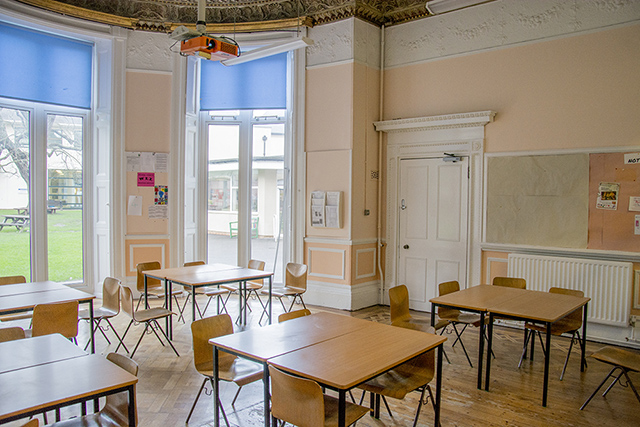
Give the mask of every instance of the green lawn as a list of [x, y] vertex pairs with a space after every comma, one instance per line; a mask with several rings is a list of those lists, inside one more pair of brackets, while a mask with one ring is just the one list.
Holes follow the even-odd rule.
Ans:
[[[49, 280], [64, 282], [71, 281], [79, 281], [83, 280], [82, 249], [82, 210], [58, 210], [57, 213], [47, 215], [48, 225], [48, 258]], [[28, 231], [17, 232], [14, 227], [5, 227], [0, 232], [0, 276], [23, 275], [30, 281], [30, 275], [29, 271], [30, 261], [29, 249], [30, 245]], [[0, 215], [5, 213], [16, 214], [15, 210], [0, 211]]]

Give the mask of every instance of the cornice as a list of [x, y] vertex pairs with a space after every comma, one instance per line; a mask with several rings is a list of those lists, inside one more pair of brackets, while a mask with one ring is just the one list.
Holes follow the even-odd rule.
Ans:
[[424, 117], [416, 118], [391, 120], [374, 122], [377, 131], [390, 132], [409, 132], [429, 130], [434, 130], [458, 128], [475, 127], [484, 126], [489, 123], [493, 122], [496, 112], [492, 111], [475, 112]]

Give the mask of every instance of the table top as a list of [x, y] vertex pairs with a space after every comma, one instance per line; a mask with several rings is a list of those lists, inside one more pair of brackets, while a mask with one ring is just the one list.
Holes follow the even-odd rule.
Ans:
[[0, 374], [0, 421], [21, 414], [45, 408], [52, 405], [60, 404], [80, 398], [85, 398], [129, 386], [138, 382], [137, 378], [99, 355], [87, 355], [82, 357], [78, 357], [29, 367]]
[[[62, 285], [62, 288], [43, 291], [39, 291], [27, 293], [0, 296], [0, 313], [4, 313], [22, 311], [32, 309], [35, 305], [49, 303], [73, 301], [86, 302], [95, 299], [95, 296], [79, 290]], [[4, 285], [3, 287], [12, 285]], [[20, 285], [25, 287], [25, 284]]]
[[560, 319], [589, 302], [591, 298], [537, 291], [490, 285], [477, 285], [457, 292], [434, 298], [429, 301], [435, 304], [448, 305], [469, 310], [491, 312], [495, 314], [521, 317], [535, 321], [548, 322], [554, 322]]
[[239, 269], [240, 267], [232, 265], [217, 263], [212, 264], [194, 265], [195, 266], [180, 267], [166, 268], [154, 270], [147, 270], [143, 272], [144, 275], [161, 280], [175, 278], [182, 276], [187, 276], [200, 273], [208, 273], [229, 270]]
[[270, 359], [269, 363], [283, 370], [312, 379], [332, 389], [348, 390], [421, 354], [436, 347], [448, 339], [445, 337], [414, 330], [397, 327], [370, 321], [368, 326], [310, 346]]
[[369, 327], [373, 322], [348, 316], [324, 312], [321, 312], [280, 323], [210, 339], [210, 343], [222, 349], [228, 350], [243, 356], [263, 363], [269, 359], [296, 350], [306, 347], [346, 334]]
[[5, 296], [38, 292], [44, 291], [64, 289], [69, 289], [68, 287], [62, 284], [56, 282], [50, 281], [43, 281], [41, 282], [32, 282], [15, 284], [5, 285], [0, 286], [0, 297]]
[[7, 218], [25, 220], [30, 218], [30, 216], [29, 215], [15, 214], [3, 214], [4, 217]]
[[51, 334], [42, 336], [11, 341], [0, 343], [0, 373], [7, 372], [52, 362], [62, 360], [85, 356], [88, 355], [81, 348], [71, 342], [60, 334]]
[[200, 286], [220, 284], [248, 280], [255, 280], [270, 277], [273, 273], [230, 265], [214, 263], [202, 265], [151, 270], [143, 271], [146, 276], [163, 280], [165, 279], [178, 284], [190, 286]]

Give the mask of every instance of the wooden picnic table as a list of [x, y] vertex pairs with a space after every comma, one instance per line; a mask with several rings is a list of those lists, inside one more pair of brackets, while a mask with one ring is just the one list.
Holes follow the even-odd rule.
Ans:
[[0, 231], [5, 227], [15, 227], [17, 231], [22, 231], [30, 225], [30, 215], [19, 215], [5, 214], [3, 222], [0, 222]]

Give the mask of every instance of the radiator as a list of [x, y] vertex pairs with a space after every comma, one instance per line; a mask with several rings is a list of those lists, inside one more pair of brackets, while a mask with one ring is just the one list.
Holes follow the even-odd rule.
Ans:
[[523, 277], [527, 283], [527, 289], [542, 291], [547, 291], [552, 287], [560, 287], [584, 291], [585, 296], [591, 298], [588, 307], [588, 321], [618, 326], [627, 326], [630, 314], [632, 283], [633, 264], [629, 262], [602, 261], [598, 260], [516, 254], [508, 254], [508, 277]]

